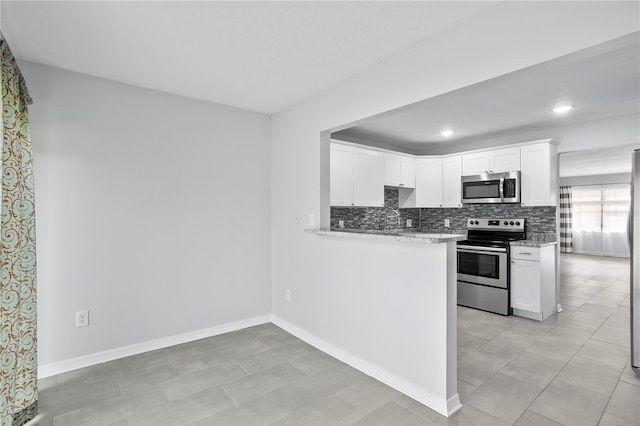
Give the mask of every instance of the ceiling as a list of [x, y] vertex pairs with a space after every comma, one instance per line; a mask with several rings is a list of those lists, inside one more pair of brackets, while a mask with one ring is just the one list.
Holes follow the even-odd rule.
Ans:
[[[638, 32], [619, 39], [445, 94], [415, 104], [368, 120], [356, 126], [334, 133], [334, 137], [355, 141], [363, 140], [377, 142], [378, 147], [386, 145], [416, 154], [426, 154], [479, 139], [485, 139], [505, 133], [517, 134], [527, 130], [551, 128], [599, 120], [612, 117], [640, 113], [640, 37]], [[559, 103], [567, 103], [575, 106], [573, 110], [563, 115], [554, 114], [551, 109]], [[444, 128], [452, 128], [455, 133], [450, 137], [445, 137], [440, 134]], [[640, 127], [640, 122], [636, 122], [636, 127]]]
[[499, 2], [312, 1], [256, 2], [232, 1], [68, 1], [1, 1], [2, 30], [17, 58], [152, 89], [268, 114], [282, 111], [381, 61], [386, 58], [446, 29], [460, 25], [474, 15], [492, 7]]
[[[465, 21], [496, 6], [499, 2], [415, 1], [309, 1], [256, 2], [234, 1], [0, 1], [2, 31], [18, 58], [142, 87], [268, 114], [280, 112], [446, 29], [465, 26]], [[411, 105], [373, 118], [333, 135], [350, 140], [371, 142], [416, 154], [454, 149], [474, 141], [536, 129], [546, 129], [640, 112], [640, 34], [635, 34]], [[626, 160], [623, 153], [616, 151], [562, 155], [561, 175], [569, 176], [607, 164], [607, 173], [618, 172]], [[574, 103], [575, 109], [561, 117], [549, 111], [558, 102]], [[447, 139], [439, 134], [446, 125], [456, 132]]]

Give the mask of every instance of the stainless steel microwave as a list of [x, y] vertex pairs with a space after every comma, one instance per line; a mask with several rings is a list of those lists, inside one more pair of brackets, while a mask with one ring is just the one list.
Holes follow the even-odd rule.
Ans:
[[520, 171], [513, 172], [497, 173], [487, 173], [479, 175], [466, 176], [462, 176], [461, 182], [462, 202], [467, 204], [472, 203], [520, 203]]

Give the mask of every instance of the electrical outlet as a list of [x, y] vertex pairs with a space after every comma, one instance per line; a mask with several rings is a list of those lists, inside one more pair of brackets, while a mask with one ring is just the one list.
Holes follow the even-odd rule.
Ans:
[[339, 220], [338, 226], [340, 227], [338, 228], [344, 228], [345, 224], [344, 226], [344, 220]]
[[450, 219], [444, 219], [444, 227], [449, 228], [450, 226]]
[[76, 326], [77, 328], [81, 327], [85, 327], [89, 326], [89, 311], [87, 310], [83, 310], [81, 311], [77, 311], [76, 314]]
[[285, 289], [285, 300], [287, 301], [291, 301], [291, 293], [290, 289]]
[[408, 228], [412, 227], [412, 219], [407, 219], [406, 222], [406, 227]]

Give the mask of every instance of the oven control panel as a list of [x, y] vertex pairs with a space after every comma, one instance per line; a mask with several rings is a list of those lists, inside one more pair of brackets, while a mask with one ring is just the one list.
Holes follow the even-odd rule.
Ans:
[[524, 231], [525, 225], [525, 219], [505, 218], [498, 219], [492, 218], [474, 218], [467, 221], [467, 225], [468, 229], [489, 230], [512, 231]]

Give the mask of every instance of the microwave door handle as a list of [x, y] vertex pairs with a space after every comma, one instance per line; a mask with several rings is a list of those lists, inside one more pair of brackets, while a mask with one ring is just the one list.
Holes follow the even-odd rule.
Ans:
[[505, 179], [503, 174], [500, 178], [499, 191], [501, 201], [504, 202], [504, 189]]

